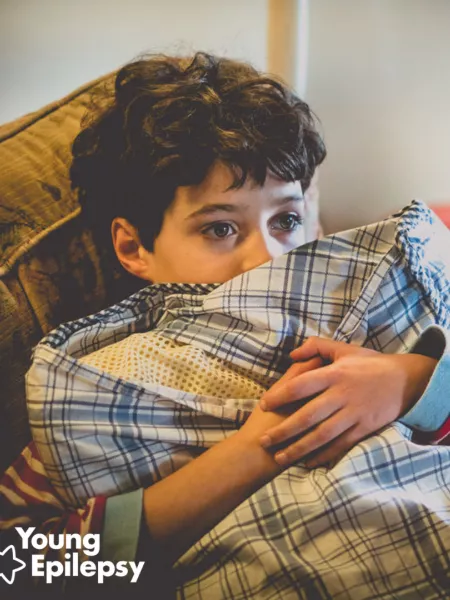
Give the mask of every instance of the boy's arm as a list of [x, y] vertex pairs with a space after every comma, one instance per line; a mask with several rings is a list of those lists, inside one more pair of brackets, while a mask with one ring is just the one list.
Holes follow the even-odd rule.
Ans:
[[[262, 412], [258, 406], [241, 429], [230, 437], [216, 445], [171, 475], [147, 488], [108, 499], [103, 534], [108, 560], [133, 560], [136, 550], [142, 502], [144, 528], [142, 533], [145, 538], [144, 545], [148, 554], [139, 558], [158, 562], [158, 567], [163, 569], [172, 563], [238, 505], [282, 471], [271, 455], [259, 445], [259, 437], [269, 424], [280, 420], [279, 416]], [[260, 426], [262, 419], [268, 424]], [[259, 412], [256, 420], [254, 412]]]
[[450, 434], [450, 331], [438, 326], [430, 326], [422, 334], [409, 352], [435, 358], [438, 362], [423, 394], [416, 404], [399, 420], [410, 427], [417, 430], [414, 439], [422, 443], [439, 443], [446, 439]]
[[145, 519], [150, 536], [170, 564], [175, 560], [230, 512], [263, 485], [271, 480], [283, 470], [276, 462], [271, 454], [262, 448], [259, 443], [259, 438], [266, 429], [281, 422], [285, 417], [275, 413], [264, 413], [258, 405], [240, 430], [225, 440], [214, 446], [173, 474], [145, 490], [143, 501]]
[[[265, 428], [278, 424], [284, 417], [270, 413], [264, 413], [257, 407], [240, 430], [227, 439], [206, 451], [187, 465], [149, 488], [109, 498], [101, 497], [90, 499], [84, 508], [69, 511], [61, 502], [49, 482], [35, 445], [31, 443], [0, 480], [0, 533], [4, 539], [14, 533], [16, 545], [20, 540], [13, 530], [16, 525], [25, 528], [29, 526], [36, 527], [35, 533], [101, 533], [101, 559], [115, 562], [122, 560], [134, 560], [142, 522], [149, 533], [146, 549], [154, 551], [153, 555], [147, 557], [150, 563], [158, 557], [159, 565], [170, 564], [233, 509], [260, 487], [282, 471], [270, 454], [260, 447], [258, 440]], [[141, 519], [142, 509], [145, 522]]]

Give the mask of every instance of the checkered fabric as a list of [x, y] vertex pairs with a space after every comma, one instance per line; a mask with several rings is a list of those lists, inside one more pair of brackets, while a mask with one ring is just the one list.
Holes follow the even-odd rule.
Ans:
[[[180, 344], [189, 344], [247, 373], [249, 378], [270, 385], [287, 369], [289, 352], [308, 336], [319, 335], [362, 345], [384, 352], [403, 352], [408, 350], [431, 323], [450, 329], [450, 234], [421, 201], [415, 201], [401, 212], [382, 222], [333, 235], [304, 246], [221, 285], [152, 285], [106, 311], [59, 327], [37, 346], [27, 383], [29, 416], [33, 435], [51, 482], [68, 505], [79, 506], [92, 496], [115, 494], [153, 484], [235, 431], [244, 422], [256, 401], [244, 398], [221, 399], [184, 392], [161, 385], [137, 383], [114, 377], [80, 362], [80, 357], [137, 333], [153, 330]], [[399, 598], [448, 598], [450, 587], [450, 447], [415, 445], [406, 427], [397, 423], [357, 445], [331, 469], [308, 470], [299, 462], [251, 496], [183, 555], [173, 568], [180, 598], [350, 599]]]

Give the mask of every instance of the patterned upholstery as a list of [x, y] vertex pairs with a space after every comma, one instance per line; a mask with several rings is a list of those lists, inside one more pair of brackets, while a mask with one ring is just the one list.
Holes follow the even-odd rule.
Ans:
[[0, 127], [0, 404], [0, 473], [13, 460], [30, 438], [24, 395], [24, 376], [29, 366], [32, 348], [43, 335], [61, 323], [96, 311], [122, 298], [139, 286], [126, 277], [102, 265], [90, 231], [84, 225], [79, 215], [80, 211], [75, 195], [71, 192], [68, 172], [71, 156], [71, 144], [80, 127], [80, 121], [87, 108], [92, 91], [99, 86], [108, 85], [113, 79], [112, 73], [78, 89], [68, 96], [36, 112]]

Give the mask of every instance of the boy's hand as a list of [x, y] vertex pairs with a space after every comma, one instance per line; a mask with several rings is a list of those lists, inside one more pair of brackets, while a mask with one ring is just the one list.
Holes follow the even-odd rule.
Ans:
[[[267, 430], [260, 442], [266, 449], [284, 441], [286, 447], [275, 455], [277, 462], [285, 467], [314, 452], [306, 461], [307, 466], [314, 467], [328, 463], [341, 456], [359, 441], [405, 414], [422, 395], [435, 368], [436, 360], [416, 354], [384, 354], [354, 345], [316, 337], [312, 338], [291, 353], [291, 358], [298, 362], [292, 365], [281, 379], [261, 397], [260, 407], [264, 410], [277, 410], [299, 400], [315, 396], [278, 425]], [[294, 436], [296, 440], [288, 446], [287, 441]]]

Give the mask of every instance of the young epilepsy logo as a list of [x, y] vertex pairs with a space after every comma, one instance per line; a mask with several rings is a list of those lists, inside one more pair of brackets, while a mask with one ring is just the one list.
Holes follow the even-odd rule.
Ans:
[[[39, 533], [33, 534], [35, 527], [21, 528], [23, 527], [15, 527], [22, 541], [22, 549], [27, 550], [36, 549], [37, 553], [31, 554], [31, 573], [33, 577], [45, 577], [46, 583], [52, 583], [53, 579], [61, 576], [72, 577], [80, 576], [87, 577], [96, 577], [98, 583], [103, 583], [106, 576], [129, 577], [132, 584], [138, 580], [144, 565], [144, 561], [137, 562], [131, 561], [119, 561], [115, 564], [111, 561], [100, 561], [80, 560], [79, 551], [87, 557], [93, 557], [98, 555], [100, 551], [100, 535], [91, 533], [84, 535], [76, 534], [52, 534], [46, 535]], [[9, 584], [13, 584], [16, 572], [25, 568], [26, 564], [23, 560], [17, 558], [14, 546], [10, 545], [4, 550], [0, 552], [0, 576]], [[60, 550], [64, 549], [64, 561], [58, 560], [46, 560], [42, 551], [46, 549]], [[3, 573], [3, 557], [7, 557], [11, 560], [14, 567]], [[68, 552], [74, 549], [72, 553]]]

